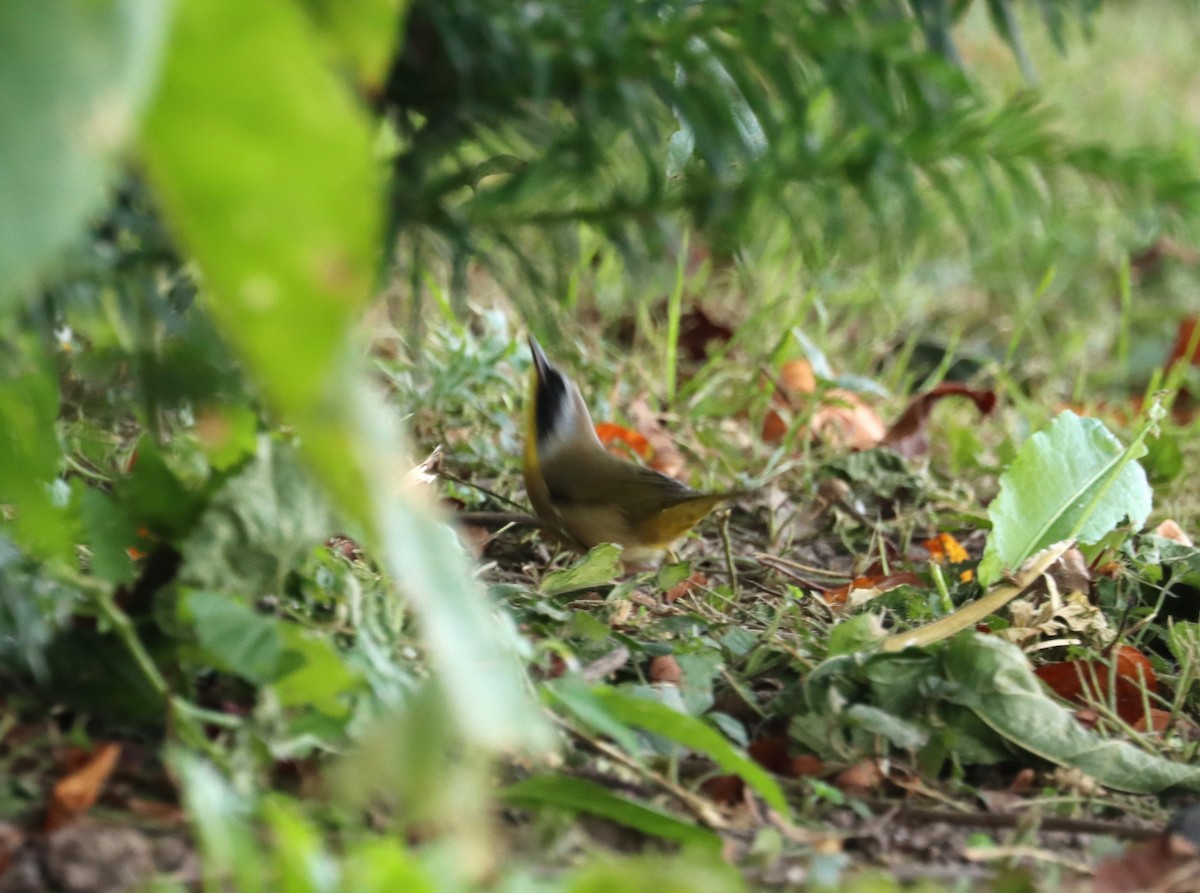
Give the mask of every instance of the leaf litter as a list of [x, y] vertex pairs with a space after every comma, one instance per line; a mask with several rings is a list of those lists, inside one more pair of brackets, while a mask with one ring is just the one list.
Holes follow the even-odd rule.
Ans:
[[[819, 392], [810, 366], [800, 362], [783, 369], [761, 436], [764, 447], [783, 442], [795, 419], [836, 407], [838, 435], [824, 437], [823, 454], [899, 456], [874, 467], [833, 459], [849, 485], [780, 553], [770, 541], [779, 510], [766, 514], [762, 493], [702, 527], [677, 553], [678, 578], [601, 579], [611, 557], [558, 558], [583, 587], [598, 587], [602, 601], [572, 605], [601, 621], [631, 654], [592, 691], [604, 701], [622, 690], [686, 717], [690, 709], [674, 694], [685, 678], [679, 657], [706, 639], [718, 660], [707, 678], [711, 705], [693, 713], [772, 774], [807, 785], [805, 816], [845, 822], [847, 803], [952, 802], [967, 827], [976, 819], [970, 797], [1015, 787], [1017, 776], [1055, 785], [1055, 762], [1116, 791], [1156, 792], [1197, 785], [1200, 776], [1168, 756], [1181, 745], [1162, 739], [1151, 753], [1135, 728], [1123, 731], [1134, 701], [1166, 704], [1149, 660], [1131, 645], [1120, 645], [1116, 701], [1106, 675], [1092, 689], [1043, 688], [1034, 666], [1096, 670], [1123, 631], [1121, 618], [1111, 614], [1112, 584], [1098, 585], [1092, 566], [1125, 561], [1127, 596], [1141, 597], [1143, 566], [1128, 552], [1148, 512], [1148, 491], [1136, 460], [1144, 432], [1125, 448], [1095, 420], [1060, 415], [1048, 436], [1076, 440], [1070, 445], [1031, 438], [1021, 447], [1029, 458], [1009, 464], [1000, 491], [1039, 494], [1040, 503], [963, 510], [925, 468], [908, 464], [941, 452], [930, 410], [948, 396], [964, 397], [986, 418], [997, 410], [995, 391], [950, 383], [914, 397], [893, 425], [845, 420], [868, 410], [861, 397], [825, 391], [815, 412], [796, 401]], [[705, 796], [719, 810], [743, 814], [758, 798], [742, 774], [705, 774], [713, 754], [676, 728], [658, 727], [659, 741], [626, 738], [628, 717], [609, 718], [583, 737], [597, 748], [623, 747], [661, 787], [661, 797], [728, 836], [729, 821], [696, 810], [692, 797]], [[1065, 543], [1020, 585], [1006, 585], [1005, 600], [958, 629], [979, 629], [886, 656], [877, 652], [880, 632], [869, 633], [836, 656], [825, 657], [827, 636], [861, 615], [892, 628], [948, 618], [980, 598], [974, 567], [985, 555], [992, 585], [1063, 531], [1081, 536], [1087, 555]], [[680, 452], [644, 397], [627, 405], [638, 430], [604, 425], [600, 435], [646, 461], [665, 453], [669, 471], [688, 481], [697, 460]], [[1043, 487], [1062, 478], [1038, 465], [1065, 449], [1087, 473], [1064, 481], [1070, 491]], [[1118, 725], [1100, 728], [1066, 705], [1108, 700]], [[1122, 815], [1121, 793], [1095, 799], [1076, 821]], [[1038, 788], [1026, 781], [1009, 806], [1014, 830], [1023, 811], [1036, 808]], [[654, 766], [662, 753], [683, 757], [693, 776], [672, 781]], [[562, 625], [541, 623], [548, 636], [563, 636], [582, 659], [599, 652]], [[853, 565], [871, 552], [884, 557], [869, 574], [852, 574]], [[1039, 537], [1008, 547], [1017, 528], [1032, 525]], [[816, 859], [812, 846], [799, 845], [786, 859]], [[919, 534], [923, 523], [926, 537], [905, 548], [896, 533]], [[985, 549], [972, 524], [991, 523]], [[834, 849], [853, 854], [852, 836], [841, 836]], [[969, 519], [959, 528], [938, 525], [937, 517]], [[851, 579], [839, 588], [822, 582], [841, 574]], [[1021, 641], [1026, 651], [1010, 650], [1000, 638]], [[1140, 656], [1136, 678], [1126, 668], [1134, 653]], [[950, 860], [971, 858], [965, 841]], [[1145, 826], [1135, 821], [1124, 829], [1135, 838]], [[809, 434], [821, 440], [822, 427], [809, 420]], [[611, 804], [603, 809], [610, 820], [623, 821]], [[593, 630], [596, 646], [605, 638], [602, 625]], [[1105, 826], [1106, 833], [1122, 833], [1118, 822]], [[1068, 658], [1043, 664], [1042, 655]]]
[[[718, 847], [730, 858], [762, 865], [761, 878], [793, 877], [836, 855], [840, 869], [881, 864], [901, 875], [921, 859], [976, 869], [980, 858], [968, 829], [1017, 830], [1061, 820], [1080, 829], [1070, 845], [1086, 864], [1088, 834], [1142, 834], [1146, 823], [1121, 817], [1165, 812], [1144, 793], [1196, 786], [1196, 773], [1185, 764], [1195, 704], [1188, 694], [1188, 628], [1167, 629], [1148, 611], [1155, 598], [1200, 580], [1200, 559], [1182, 530], [1141, 531], [1147, 500], [1135, 453], [1092, 420], [1060, 415], [1045, 435], [1012, 445], [995, 492], [945, 475], [947, 426], [987, 424], [1002, 409], [989, 389], [935, 388], [913, 398], [891, 426], [867, 402], [887, 403], [873, 393], [815, 384], [813, 406], [767, 397], [794, 436], [771, 439], [754, 430], [752, 406], [720, 421], [744, 429], [732, 457], [702, 439], [711, 417], [657, 411], [645, 391], [620, 403], [635, 428], [614, 425], [600, 433], [622, 449], [683, 478], [750, 475], [776, 452], [776, 472], [753, 494], [706, 522], [658, 572], [622, 576], [618, 551], [608, 546], [574, 557], [525, 528], [507, 527], [476, 542], [482, 574], [520, 627], [540, 691], [569, 734], [566, 761], [520, 763], [507, 800], [514, 808], [587, 816], [635, 830], [640, 837]], [[412, 684], [380, 675], [389, 629], [403, 629], [372, 571], [371, 558], [324, 513], [292, 466], [286, 442], [252, 441], [200, 491], [182, 478], [170, 485], [196, 505], [190, 527], [160, 533], [185, 553], [173, 633], [187, 638], [192, 655], [230, 677], [196, 698], [211, 719], [242, 723], [254, 707], [252, 684], [279, 706], [271, 748], [290, 761], [345, 746], [347, 722], [372, 694]], [[462, 455], [465, 442], [412, 472], [469, 510], [512, 511], [494, 495], [519, 497], [512, 468]], [[1082, 543], [1032, 572], [1019, 566], [1060, 531], [1077, 534]], [[808, 419], [831, 406], [873, 418], [822, 438]], [[1063, 491], [1050, 454], [1066, 450], [1087, 473]], [[290, 522], [240, 550], [237, 531], [255, 531], [290, 512]], [[1051, 821], [1040, 810], [1039, 797], [1050, 790], [1074, 804]], [[973, 574], [982, 556], [996, 555], [993, 584], [985, 590]], [[253, 609], [229, 592], [245, 586], [264, 595]], [[808, 386], [798, 365], [782, 375], [800, 395]], [[149, 449], [142, 474], [170, 481]], [[962, 396], [979, 417], [962, 416], [946, 396]], [[419, 440], [431, 447], [448, 440], [418, 426]], [[1032, 832], [1046, 853], [1060, 831]], [[869, 431], [854, 451], [842, 433]], [[910, 819], [890, 825], [883, 818], [900, 808]], [[338, 611], [356, 615], [352, 638]], [[316, 626], [304, 634], [293, 617]]]

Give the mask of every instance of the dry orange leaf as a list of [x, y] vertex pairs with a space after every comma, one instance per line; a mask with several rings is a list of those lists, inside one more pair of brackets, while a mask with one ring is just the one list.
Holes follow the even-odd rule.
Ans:
[[1149, 732], [1158, 733], [1164, 732], [1171, 723], [1171, 713], [1162, 709], [1151, 707], [1148, 712], [1132, 724], [1134, 729], [1139, 732], [1145, 733]]
[[799, 359], [785, 362], [779, 371], [778, 382], [786, 395], [776, 395], [781, 401], [786, 402], [785, 396], [804, 395], [810, 395], [815, 393], [817, 388], [817, 381], [811, 365], [807, 360]]
[[761, 429], [761, 439], [767, 443], [776, 443], [782, 439], [788, 430], [788, 424], [779, 412], [772, 408], [767, 410]]
[[880, 594], [903, 585], [922, 587], [924, 583], [919, 576], [912, 572], [900, 572], [895, 574], [859, 576], [844, 586], [824, 592], [822, 596], [827, 603], [834, 606], [844, 606], [849, 600], [851, 594], [857, 590], [874, 589]]
[[644, 436], [623, 426], [607, 422], [602, 422], [595, 425], [596, 434], [600, 441], [610, 452], [621, 453], [625, 449], [644, 459], [649, 458], [652, 452], [651, 444]]
[[955, 564], [971, 560], [966, 550], [957, 540], [954, 536], [948, 533], [942, 532], [920, 544], [930, 552], [932, 562], [939, 564], [944, 564], [948, 563]]
[[683, 580], [672, 587], [665, 593], [664, 598], [666, 603], [671, 604], [691, 592], [694, 588], [708, 585], [708, 578], [699, 572], [693, 572], [689, 577]]
[[[878, 444], [887, 432], [879, 416], [854, 393], [843, 389], [832, 389], [821, 395], [821, 403], [814, 411], [809, 424], [809, 432], [811, 436], [839, 447], [860, 450], [868, 449]], [[817, 392], [817, 380], [810, 363], [805, 360], [791, 360], [780, 368], [773, 400], [781, 407], [794, 410]], [[761, 435], [764, 442], [776, 442], [783, 437], [789, 426], [785, 410], [771, 408], [763, 420]]]
[[75, 820], [88, 811], [98, 798], [106, 782], [116, 765], [121, 753], [121, 745], [113, 743], [106, 743], [98, 747], [85, 764], [58, 781], [53, 790], [44, 825], [45, 832], [51, 832]]
[[833, 389], [824, 396], [823, 405], [814, 413], [811, 424], [812, 434], [822, 441], [837, 447], [860, 451], [870, 449], [880, 444], [887, 431], [875, 410], [865, 404], [857, 394], [840, 389]]
[[[1133, 724], [1139, 722], [1153, 727], [1155, 720], [1153, 716], [1146, 722], [1142, 684], [1150, 694], [1157, 693], [1157, 679], [1148, 658], [1131, 645], [1121, 645], [1116, 654], [1116, 677], [1111, 688], [1115, 695], [1115, 709], [1123, 721]], [[1035, 668], [1036, 675], [1061, 698], [1083, 704], [1092, 701], [1106, 701], [1109, 695], [1109, 661], [1072, 660], [1048, 664]]]

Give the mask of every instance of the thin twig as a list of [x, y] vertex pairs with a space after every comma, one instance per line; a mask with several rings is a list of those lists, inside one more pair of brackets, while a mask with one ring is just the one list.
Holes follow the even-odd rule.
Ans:
[[454, 512], [452, 517], [458, 522], [483, 527], [502, 527], [510, 525], [529, 526], [548, 529], [545, 522], [533, 515], [527, 513], [492, 511], [462, 511]]
[[[939, 824], [966, 825], [988, 829], [1004, 829], [1026, 827], [1029, 823], [1028, 812], [1037, 808], [1036, 804], [1018, 813], [995, 813], [902, 806], [896, 810], [894, 802], [883, 800], [866, 800], [867, 805], [877, 811], [890, 811], [890, 819], [908, 824]], [[1128, 840], [1147, 840], [1161, 833], [1161, 828], [1149, 828], [1132, 826], [1113, 821], [1046, 816], [1035, 824], [1040, 831], [1073, 833], [1093, 835], [1105, 835]]]
[[439, 478], [450, 481], [475, 490], [501, 502], [505, 503], [517, 509], [524, 509], [524, 506], [513, 500], [474, 482], [463, 479], [451, 473], [439, 468], [436, 473]]
[[730, 579], [731, 591], [735, 600], [740, 597], [740, 591], [739, 580], [733, 553], [733, 549], [729, 531], [729, 514], [725, 513], [722, 518], [720, 528], [721, 537], [723, 544], [727, 570]]

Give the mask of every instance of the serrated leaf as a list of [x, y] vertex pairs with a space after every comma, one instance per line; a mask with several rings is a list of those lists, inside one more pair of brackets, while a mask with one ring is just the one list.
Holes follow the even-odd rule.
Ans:
[[514, 805], [528, 807], [549, 806], [600, 816], [645, 833], [681, 843], [715, 849], [720, 849], [720, 838], [712, 832], [682, 820], [653, 806], [624, 797], [597, 783], [586, 779], [561, 776], [544, 775], [530, 778], [507, 787], [502, 794], [504, 800]]
[[324, 496], [317, 491], [291, 449], [264, 436], [260, 438], [256, 458], [215, 493], [195, 527], [181, 546], [184, 562], [181, 578], [195, 587], [253, 594], [279, 591], [287, 573], [295, 569], [310, 550], [333, 532], [334, 522]]
[[1135, 460], [1146, 452], [1140, 440], [1126, 450], [1101, 422], [1064, 411], [1044, 430], [1034, 434], [1022, 445], [1010, 467], [1000, 477], [1000, 492], [988, 509], [993, 528], [979, 568], [980, 583], [986, 586], [998, 579], [1004, 570], [1018, 567], [1034, 553], [1055, 543], [1073, 539], [1086, 543], [1096, 542], [1127, 517], [1135, 526], [1143, 524], [1151, 509], [1152, 492], [1143, 469]]

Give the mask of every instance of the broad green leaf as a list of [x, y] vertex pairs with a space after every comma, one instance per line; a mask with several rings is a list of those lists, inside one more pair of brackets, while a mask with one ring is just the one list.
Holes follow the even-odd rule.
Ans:
[[1200, 656], [1200, 623], [1189, 621], [1175, 621], [1169, 626], [1167, 640], [1173, 658], [1182, 665], [1190, 663], [1195, 666]]
[[74, 611], [84, 597], [78, 590], [58, 581], [35, 562], [23, 555], [10, 541], [0, 534], [0, 666], [16, 669], [21, 672], [27, 669], [43, 680], [51, 673], [44, 654], [61, 630], [71, 624]]
[[191, 591], [183, 594], [179, 602], [180, 617], [193, 626], [200, 647], [214, 666], [260, 685], [276, 681], [285, 669], [285, 642], [279, 621], [259, 613], [236, 597], [213, 592]]
[[260, 614], [235, 597], [213, 592], [189, 591], [179, 601], [180, 615], [193, 627], [199, 645], [213, 666], [259, 685], [270, 685], [283, 707], [310, 707], [333, 717], [343, 717], [350, 708], [349, 696], [361, 687], [361, 677], [348, 668], [328, 640], [298, 625]]
[[630, 754], [638, 751], [637, 735], [628, 727], [611, 716], [593, 688], [588, 686], [577, 676], [566, 676], [560, 679], [547, 682], [540, 688], [548, 701], [557, 703], [571, 712], [579, 720], [594, 730], [609, 737]]
[[410, 893], [436, 893], [441, 888], [435, 884], [430, 874], [413, 856], [406, 852], [400, 840], [394, 837], [377, 838], [372, 837], [348, 844], [342, 866], [343, 883], [340, 889], [347, 891], [406, 891]]
[[331, 881], [337, 877], [338, 869], [336, 862], [325, 846], [322, 832], [303, 812], [297, 802], [279, 795], [265, 797], [259, 808], [259, 813], [269, 829], [272, 842], [273, 880], [279, 890], [297, 893], [314, 893], [332, 888]]
[[395, 499], [382, 506], [379, 518], [385, 564], [413, 603], [420, 617], [423, 636], [457, 725], [474, 740], [505, 749], [520, 747], [546, 748], [552, 742], [547, 727], [524, 687], [516, 655], [515, 630], [493, 614], [483, 591], [469, 575], [467, 559], [456, 535], [449, 526], [439, 523], [428, 509]]
[[632, 696], [607, 688], [596, 688], [594, 692], [598, 700], [612, 717], [621, 722], [664, 737], [708, 756], [725, 772], [737, 774], [774, 809], [783, 816], [789, 817], [791, 812], [783, 793], [770, 775], [742, 751], [732, 745], [718, 732], [700, 720], [656, 702]]
[[925, 726], [910, 722], [882, 709], [866, 704], [855, 704], [846, 709], [846, 718], [853, 724], [872, 734], [886, 738], [896, 747], [910, 750], [914, 750], [927, 742], [929, 738], [929, 730]]
[[370, 124], [327, 68], [308, 21], [295, 3], [244, 4], [235, 0], [181, 0], [163, 72], [162, 85], [147, 117], [143, 144], [150, 172], [177, 231], [202, 266], [210, 310], [263, 386], [272, 404], [307, 429], [323, 410], [336, 423], [348, 326], [371, 293], [370, 277], [379, 231], [378, 178], [372, 163]]
[[200, 446], [212, 467], [219, 471], [226, 471], [256, 452], [257, 446], [258, 415], [248, 406], [235, 405], [209, 409], [205, 414], [205, 436], [200, 438]]
[[35, 272], [78, 233], [87, 216], [101, 203], [112, 156], [129, 139], [156, 72], [170, 4], [137, 0], [41, 0], [0, 3], [0, 127], [5, 135], [0, 145], [0, 308], [30, 282]]
[[546, 595], [553, 596], [590, 589], [600, 586], [610, 585], [621, 573], [620, 555], [622, 550], [619, 546], [605, 543], [595, 546], [583, 557], [569, 567], [549, 572], [542, 581], [541, 590]]
[[317, 492], [292, 449], [265, 436], [260, 437], [256, 458], [215, 492], [204, 512], [180, 548], [184, 557], [183, 580], [199, 588], [236, 591], [246, 596], [281, 590], [285, 575], [294, 570], [313, 547], [335, 532], [333, 517], [322, 494]]
[[408, 6], [408, 0], [363, 0], [350, 4], [336, 0], [299, 0], [333, 46], [338, 57], [353, 66], [359, 78], [373, 86], [380, 85], [386, 73], [386, 68], [403, 34], [402, 20]]
[[1168, 577], [1175, 584], [1186, 584], [1190, 586], [1200, 586], [1200, 549], [1155, 535], [1151, 535], [1140, 538], [1134, 560], [1139, 572], [1153, 582], [1161, 582]]
[[262, 860], [257, 837], [251, 828], [247, 806], [217, 769], [210, 763], [191, 753], [177, 749], [170, 752], [167, 760], [180, 784], [183, 799], [204, 863], [218, 870], [230, 885], [241, 893], [260, 893], [264, 890]]
[[43, 557], [51, 555], [73, 558], [73, 524], [69, 513], [53, 499], [51, 487], [57, 476], [60, 449], [55, 430], [55, 423], [59, 406], [57, 387], [49, 375], [29, 374], [0, 381], [0, 504], [15, 507], [14, 537], [21, 546]]
[[705, 646], [696, 648], [690, 652], [677, 650], [673, 655], [680, 670], [681, 677], [677, 685], [687, 712], [694, 716], [700, 716], [707, 712], [714, 704], [713, 683], [724, 663], [723, 657], [718, 649]]
[[168, 464], [163, 451], [156, 444], [153, 438], [147, 435], [138, 440], [134, 455], [136, 460], [131, 473], [115, 482], [115, 495], [137, 525], [147, 527], [156, 535], [175, 541], [183, 538], [190, 532], [206, 505], [207, 495], [204, 491], [208, 482], [196, 480], [183, 480]]
[[720, 838], [715, 834], [654, 807], [619, 795], [608, 788], [590, 780], [565, 776], [546, 775], [529, 778], [508, 787], [502, 793], [503, 798], [512, 805], [529, 807], [550, 806], [600, 816], [637, 830], [673, 841], [715, 849], [720, 849]]
[[1152, 493], [1143, 470], [1135, 460], [1146, 452], [1140, 439], [1127, 450], [1097, 419], [1081, 418], [1068, 411], [1059, 414], [1048, 428], [1029, 437], [1000, 479], [1000, 492], [988, 509], [993, 528], [979, 570], [980, 582], [986, 586], [998, 579], [1004, 570], [1016, 568], [1037, 551], [1059, 542], [1073, 539], [1086, 543], [1096, 542], [1127, 517], [1134, 525], [1141, 525], [1150, 512]]
[[828, 656], [832, 657], [868, 649], [877, 644], [884, 636], [881, 622], [875, 614], [863, 613], [854, 616], [834, 626], [828, 640]]
[[324, 51], [301, 7], [291, 3], [244, 4], [238, 0], [181, 0], [159, 94], [148, 116], [143, 148], [148, 168], [173, 226], [202, 269], [211, 313], [240, 352], [270, 406], [297, 432], [305, 455], [344, 513], [363, 526], [366, 542], [406, 594], [420, 616], [427, 651], [460, 729], [472, 741], [492, 747], [544, 746], [547, 730], [525, 689], [512, 650], [450, 532], [397, 485], [398, 473], [408, 466], [403, 439], [387, 408], [370, 391], [349, 331], [370, 294], [380, 228], [381, 183], [373, 161], [373, 125], [345, 87], [324, 65]]
[[284, 707], [310, 707], [332, 717], [341, 718], [346, 716], [352, 705], [350, 696], [362, 688], [362, 678], [347, 666], [329, 640], [296, 624], [281, 624], [280, 628], [287, 650], [286, 658], [290, 668], [271, 686]]
[[602, 855], [570, 877], [561, 889], [568, 893], [744, 893], [747, 885], [737, 868], [722, 861], [718, 856], [688, 851], [672, 857], [659, 854], [652, 854], [617, 860], [610, 855]]
[[123, 508], [101, 491], [94, 489], [86, 489], [80, 499], [80, 512], [91, 553], [90, 570], [93, 575], [114, 584], [123, 584], [132, 581], [135, 576], [135, 566], [127, 550], [140, 542], [137, 528]]
[[1008, 741], [1055, 764], [1079, 769], [1106, 787], [1134, 793], [1153, 794], [1175, 786], [1200, 791], [1200, 767], [1172, 762], [1144, 751], [1124, 741], [1104, 738], [1084, 728], [1071, 712], [1054, 701], [1039, 682], [1024, 654], [1015, 646], [994, 636], [965, 634], [948, 642], [942, 654], [943, 674], [957, 686], [949, 696], [976, 714], [981, 720]]

